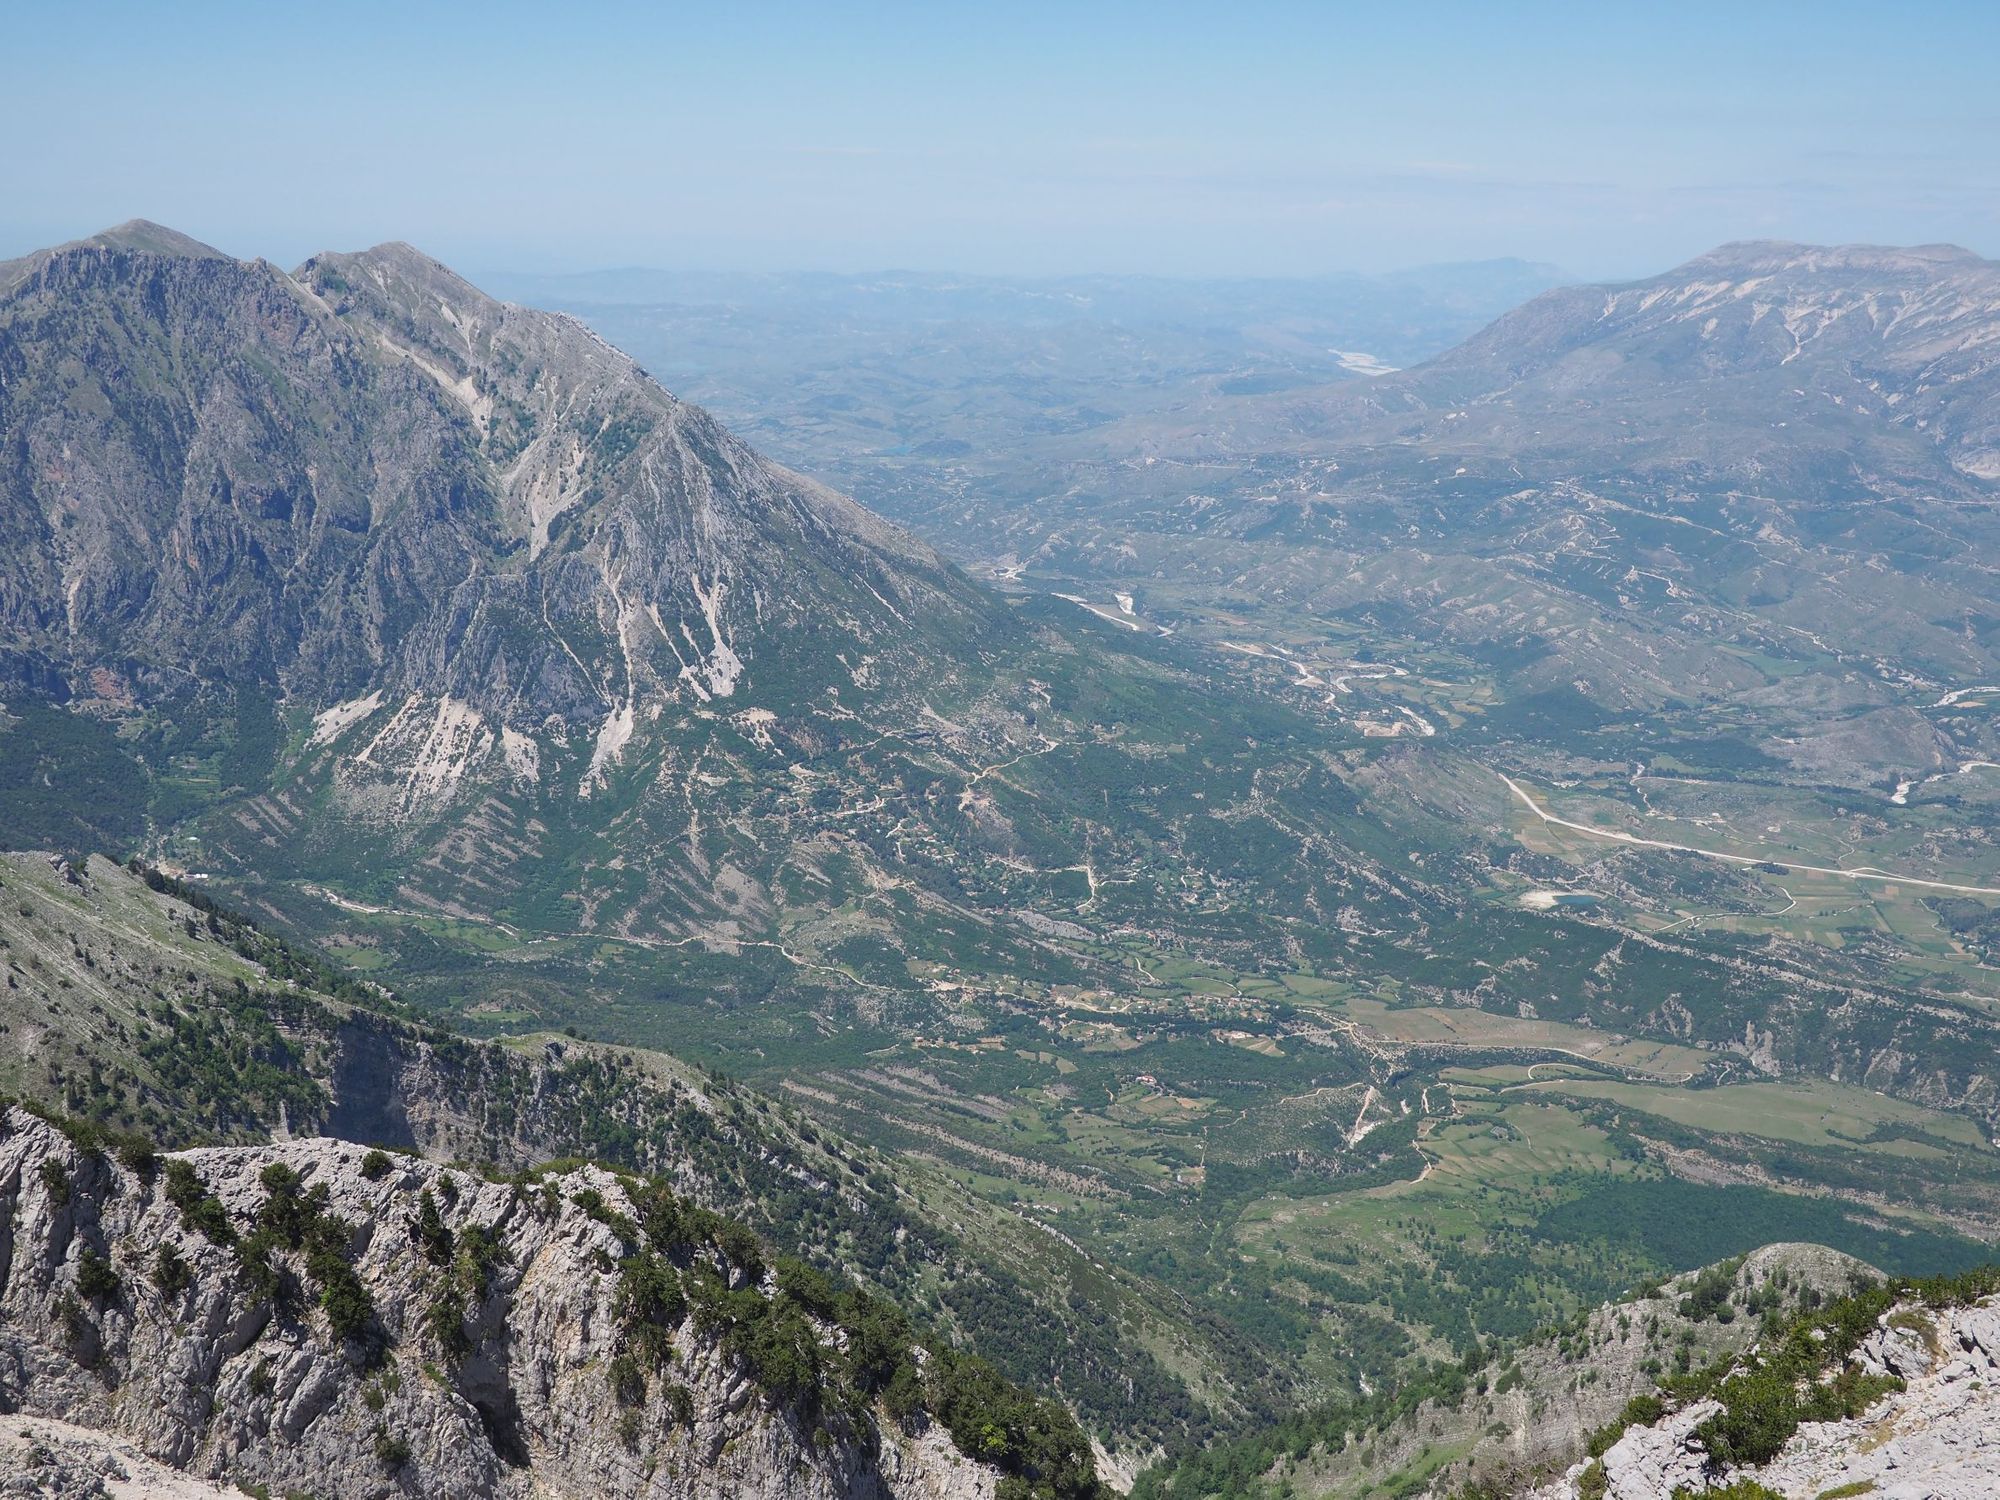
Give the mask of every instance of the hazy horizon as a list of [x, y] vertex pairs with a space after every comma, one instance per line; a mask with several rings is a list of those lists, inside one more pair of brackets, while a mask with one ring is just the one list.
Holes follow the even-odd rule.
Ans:
[[13, 77], [0, 120], [35, 151], [12, 156], [0, 205], [0, 246], [9, 255], [145, 216], [237, 253], [290, 264], [316, 251], [402, 238], [471, 273], [547, 274], [609, 269], [872, 272], [892, 268], [1014, 276], [1106, 274], [1284, 278], [1518, 258], [1605, 280], [1657, 272], [1732, 239], [2000, 246], [2000, 163], [1980, 147], [2000, 120], [1980, 72], [2000, 29], [1990, 9], [1939, 3], [1892, 29], [1865, 5], [1682, 6], [1668, 28], [1647, 15], [1549, 3], [1519, 13], [1451, 3], [1401, 17], [1306, 4], [1065, 8], [1030, 4], [987, 15], [888, 5], [851, 15], [786, 3], [739, 15], [595, 4], [550, 21], [524, 5], [357, 6], [338, 19], [224, 3], [193, 14], [104, 1], [24, 12], [12, 27]]
[[[1098, 278], [1210, 284], [1235, 281], [1275, 283], [1394, 278], [1510, 265], [1552, 271], [1569, 280], [1600, 280], [1574, 268], [1520, 256], [1501, 255], [1365, 269], [1331, 265], [1319, 270], [1289, 273], [1160, 271], [1120, 268], [1065, 270], [972, 269], [953, 265], [878, 264], [835, 269], [807, 264], [737, 266], [715, 263], [582, 263], [552, 267], [469, 263], [439, 254], [436, 258], [470, 279], [577, 281], [616, 276], [686, 277], [690, 279], [823, 277], [839, 281], [894, 276], [933, 278], [963, 277], [969, 281], [1057, 282]], [[216, 239], [189, 229], [186, 224], [149, 215], [128, 215], [121, 220], [52, 230], [43, 236], [0, 242], [0, 262], [103, 234], [133, 222], [150, 222], [181, 233], [240, 260], [262, 259], [290, 270], [316, 254], [356, 252], [388, 240], [330, 242], [301, 253], [281, 255]], [[432, 254], [431, 245], [402, 234], [390, 237]]]
[[[808, 264], [732, 265], [704, 262], [646, 262], [543, 265], [469, 261], [436, 253], [430, 244], [398, 234], [388, 240], [408, 242], [473, 281], [550, 282], [620, 276], [684, 277], [691, 280], [822, 277], [846, 281], [895, 276], [1029, 283], [1098, 279], [1210, 285], [1234, 282], [1283, 284], [1339, 281], [1344, 278], [1379, 280], [1511, 266], [1547, 271], [1558, 284], [1612, 283], [1643, 280], [1733, 242], [1788, 241], [1788, 236], [1741, 236], [1717, 241], [1668, 263], [1600, 271], [1531, 257], [1506, 254], [1365, 268], [1343, 265], [1289, 272], [1168, 270], [1109, 267], [1085, 269], [1025, 269], [882, 263], [837, 268]], [[300, 253], [278, 254], [225, 242], [189, 229], [185, 224], [145, 214], [91, 226], [53, 230], [41, 237], [0, 243], [0, 262], [90, 237], [141, 219], [184, 233], [216, 250], [243, 260], [260, 258], [289, 269], [317, 254], [355, 252], [390, 241], [331, 241]], [[1981, 247], [1957, 241], [1820, 240], [1798, 243], [1908, 248], [1950, 244], [1990, 260]]]

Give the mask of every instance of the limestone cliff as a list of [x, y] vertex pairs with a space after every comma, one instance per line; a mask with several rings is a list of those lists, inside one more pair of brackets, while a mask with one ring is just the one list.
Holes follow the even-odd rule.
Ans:
[[886, 1413], [899, 1382], [907, 1393], [921, 1351], [876, 1348], [880, 1334], [801, 1271], [766, 1268], [754, 1242], [697, 1213], [660, 1228], [672, 1195], [592, 1167], [504, 1183], [323, 1138], [258, 1148], [210, 1148], [159, 1159], [93, 1152], [18, 1108], [5, 1114], [0, 1150], [0, 1400], [9, 1410], [94, 1431], [192, 1479], [327, 1497], [596, 1496], [993, 1497], [1002, 1475], [957, 1453], [951, 1438], [906, 1395], [900, 1422]]

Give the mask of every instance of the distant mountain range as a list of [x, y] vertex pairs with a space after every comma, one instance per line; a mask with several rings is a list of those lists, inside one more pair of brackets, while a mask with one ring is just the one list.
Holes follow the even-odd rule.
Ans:
[[1664, 274], [1627, 285], [1570, 287], [1544, 293], [1432, 362], [1328, 401], [1321, 432], [1344, 442], [1362, 438], [1497, 464], [1503, 458], [1537, 477], [1587, 478], [1611, 472], [1704, 484], [1873, 486], [1918, 493], [1939, 488], [1979, 495], [2000, 473], [2000, 267], [1954, 246], [1892, 248], [1749, 242], [1725, 246]]
[[[2000, 673], [1988, 577], [2000, 559], [1993, 509], [2000, 468], [2000, 266], [1956, 247], [1821, 247], [1755, 242], [1728, 246], [1646, 281], [1546, 290], [1427, 362], [1365, 381], [1343, 377], [1267, 390], [1212, 390], [1153, 405], [1062, 440], [1021, 435], [1016, 462], [879, 460], [872, 475], [847, 465], [843, 476], [896, 517], [958, 553], [1049, 579], [1169, 590], [1191, 612], [1281, 598], [1310, 615], [1421, 629], [1480, 655], [1515, 652], [1524, 688], [1570, 687], [1608, 709], [1736, 699], [1766, 686], [1740, 653], [1829, 653], [1949, 691]], [[1877, 782], [1901, 766], [1927, 774], [1960, 760], [1915, 719], [1823, 746], [1826, 722], [1791, 721], [1776, 731], [1830, 773]], [[1885, 708], [1903, 692], [1829, 680], [1793, 688], [1844, 711]]]

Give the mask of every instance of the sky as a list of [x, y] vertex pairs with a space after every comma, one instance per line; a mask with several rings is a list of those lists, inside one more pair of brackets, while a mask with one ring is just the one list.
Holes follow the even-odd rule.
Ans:
[[403, 238], [472, 274], [614, 267], [1292, 276], [1516, 256], [1608, 278], [1658, 271], [1729, 239], [1956, 243], [2000, 255], [2000, 90], [1991, 87], [2000, 5], [1793, 3], [1280, 3], [1276, 0], [950, 4], [608, 4], [358, 0], [333, 6], [68, 0], [17, 6], [0, 35], [0, 257], [146, 216], [229, 250], [290, 265], [315, 252]]

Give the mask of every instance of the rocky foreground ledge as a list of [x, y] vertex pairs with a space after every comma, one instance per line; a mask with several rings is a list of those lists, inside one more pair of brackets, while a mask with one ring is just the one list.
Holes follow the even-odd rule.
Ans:
[[241, 1500], [243, 1492], [190, 1477], [144, 1455], [130, 1443], [107, 1434], [56, 1420], [15, 1415], [0, 1418], [0, 1496], [10, 1500]]
[[[16, 1108], [0, 1113], [0, 1378], [1, 1494], [181, 1493], [144, 1485], [170, 1470], [194, 1495], [220, 1484], [248, 1493], [360, 1500], [391, 1496], [771, 1497], [775, 1500], [991, 1500], [998, 1495], [1092, 1495], [1087, 1456], [1063, 1469], [1002, 1418], [990, 1431], [998, 1465], [966, 1457], [937, 1396], [1049, 1417], [1060, 1408], [979, 1387], [988, 1374], [911, 1344], [894, 1310], [792, 1262], [768, 1266], [754, 1237], [646, 1182], [587, 1166], [504, 1181], [328, 1139], [156, 1155], [133, 1143], [114, 1148]], [[8, 1488], [42, 1473], [44, 1488]]]
[[[1835, 1420], [1800, 1421], [1788, 1436], [1753, 1406], [1729, 1420], [1729, 1406], [1746, 1402], [1745, 1388], [1720, 1384], [1715, 1395], [1681, 1406], [1649, 1425], [1632, 1425], [1594, 1461], [1573, 1467], [1563, 1480], [1535, 1492], [1539, 1500], [1669, 1500], [1721, 1490], [1735, 1500], [1868, 1496], [1883, 1500], [1989, 1500], [2000, 1491], [2000, 1299], [1989, 1296], [1962, 1306], [1938, 1305], [1940, 1298], [1904, 1296], [1882, 1309], [1850, 1352], [1799, 1386], [1807, 1400], [1848, 1406]], [[1777, 1452], [1761, 1462], [1717, 1462], [1709, 1449], [1733, 1439], [1754, 1452], [1764, 1435]]]

